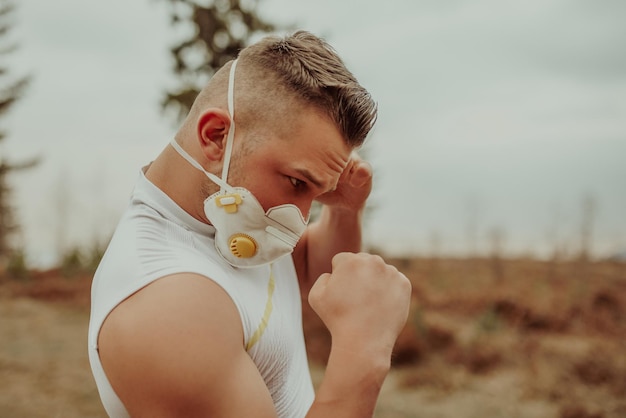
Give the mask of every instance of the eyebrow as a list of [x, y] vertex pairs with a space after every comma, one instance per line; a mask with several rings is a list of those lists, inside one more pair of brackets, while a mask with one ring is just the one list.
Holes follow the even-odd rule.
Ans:
[[308, 170], [304, 168], [296, 168], [295, 171], [301, 175], [307, 180], [313, 184], [318, 188], [323, 189], [325, 185], [322, 181], [317, 178]]

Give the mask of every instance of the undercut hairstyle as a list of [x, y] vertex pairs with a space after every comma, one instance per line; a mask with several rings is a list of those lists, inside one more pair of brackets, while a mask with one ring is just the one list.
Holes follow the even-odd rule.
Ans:
[[[336, 125], [346, 144], [352, 148], [357, 148], [363, 144], [377, 117], [377, 106], [368, 91], [360, 85], [331, 46], [322, 39], [306, 31], [298, 31], [292, 35], [284, 37], [268, 36], [242, 50], [239, 54], [234, 83], [234, 117], [237, 127], [243, 129], [246, 145], [252, 147], [261, 142], [268, 134], [287, 139], [291, 128], [298, 123], [298, 116], [304, 112], [317, 111]], [[227, 93], [229, 73], [233, 61], [218, 70], [197, 97], [181, 130], [192, 131], [198, 118], [207, 107], [217, 106], [227, 110]]]
[[[286, 105], [277, 107], [282, 115], [273, 115], [282, 118], [288, 117], [295, 105], [312, 106], [327, 116], [335, 123], [347, 144], [353, 148], [361, 146], [377, 119], [377, 106], [368, 91], [360, 85], [355, 77], [346, 67], [342, 60], [331, 46], [322, 39], [306, 31], [299, 31], [290, 36], [282, 37], [268, 36], [240, 51], [235, 84], [235, 116], [240, 108], [243, 113], [242, 117], [253, 115], [258, 119], [260, 111], [264, 112], [282, 102]], [[238, 88], [245, 88], [245, 95], [249, 100], [237, 97]], [[239, 77], [241, 67], [243, 77]]]

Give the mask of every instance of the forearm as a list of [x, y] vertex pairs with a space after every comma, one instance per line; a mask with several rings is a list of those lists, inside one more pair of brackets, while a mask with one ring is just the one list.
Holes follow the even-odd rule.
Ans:
[[390, 367], [390, 354], [382, 352], [362, 351], [358, 348], [351, 350], [333, 347], [331, 351], [324, 378], [318, 389], [314, 403], [306, 416], [308, 418], [326, 417], [347, 418], [361, 418], [373, 416], [376, 404], [382, 385]]
[[307, 246], [307, 275], [310, 281], [315, 281], [322, 273], [331, 272], [331, 260], [334, 255], [341, 252], [360, 252], [362, 243], [361, 221], [363, 210], [351, 210], [332, 208], [324, 206], [318, 221], [309, 227]]
[[372, 416], [381, 387], [390, 368], [391, 356], [395, 342], [408, 317], [411, 289], [409, 280], [394, 267], [386, 264], [380, 257], [364, 253], [340, 253], [332, 259], [332, 273], [321, 275], [309, 292], [308, 300], [310, 305], [326, 325], [332, 337], [331, 351], [324, 378], [317, 392], [314, 404], [307, 417], [312, 418], [329, 416], [343, 418], [363, 418]]

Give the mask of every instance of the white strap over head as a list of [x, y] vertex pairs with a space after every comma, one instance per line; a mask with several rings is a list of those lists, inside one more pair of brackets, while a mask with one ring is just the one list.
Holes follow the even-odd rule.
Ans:
[[197, 169], [205, 173], [209, 179], [215, 183], [220, 186], [221, 191], [225, 190], [229, 191], [233, 188], [224, 181], [217, 176], [207, 171], [177, 143], [176, 139], [171, 139], [170, 143], [175, 150], [186, 160], [193, 166]]
[[227, 183], [228, 181], [228, 175], [234, 139], [235, 128], [234, 113], [234, 82], [237, 59], [233, 61], [230, 69], [227, 100], [228, 100], [228, 109], [230, 116], [230, 127], [227, 135], [224, 162], [221, 176], [223, 181]]
[[228, 100], [228, 109], [230, 116], [230, 125], [226, 140], [226, 146], [223, 166], [221, 178], [207, 171], [192, 157], [177, 143], [176, 138], [172, 139], [171, 144], [178, 153], [193, 166], [206, 174], [210, 180], [217, 184], [220, 188], [220, 192], [232, 192], [233, 188], [227, 183], [229, 167], [231, 158], [234, 139], [235, 128], [234, 115], [234, 79], [237, 60], [234, 60], [230, 69], [227, 100]]

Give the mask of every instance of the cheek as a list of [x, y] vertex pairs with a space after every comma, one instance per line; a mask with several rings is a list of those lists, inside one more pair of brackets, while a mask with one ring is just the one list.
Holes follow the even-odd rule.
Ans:
[[257, 167], [257, 170], [246, 171], [246, 173], [256, 173], [256, 175], [245, 174], [237, 184], [230, 184], [234, 186], [243, 186], [251, 192], [261, 205], [266, 212], [270, 208], [286, 204], [292, 204], [298, 207], [304, 219], [307, 219], [314, 197], [311, 193], [296, 193], [289, 181], [280, 173], [263, 174]]
[[232, 163], [231, 166], [231, 170], [233, 173], [232, 177], [229, 175], [229, 185], [236, 187], [242, 187], [251, 192], [261, 205], [265, 211], [272, 206], [272, 191], [273, 187], [266, 181], [261, 181], [266, 177], [261, 174], [255, 175], [250, 173], [257, 173], [253, 170], [247, 170], [244, 168], [236, 171], [232, 169]]
[[310, 213], [312, 204], [312, 200], [309, 200], [303, 204], [298, 206], [302, 215], [305, 220], [308, 220], [309, 218]]
[[278, 206], [285, 201], [281, 202], [280, 195], [276, 186], [266, 181], [264, 182], [257, 181], [254, 179], [245, 186], [245, 187], [251, 192], [261, 205], [266, 212], [270, 207]]

